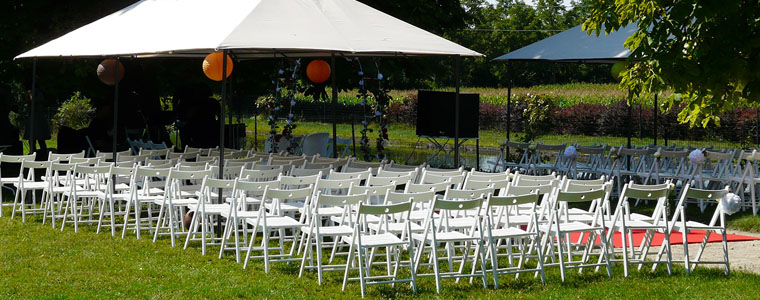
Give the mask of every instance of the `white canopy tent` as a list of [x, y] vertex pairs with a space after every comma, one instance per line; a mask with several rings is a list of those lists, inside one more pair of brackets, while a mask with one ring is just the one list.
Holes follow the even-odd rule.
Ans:
[[[203, 57], [214, 51], [222, 51], [239, 59], [261, 57], [333, 57], [333, 74], [335, 74], [334, 56], [484, 56], [478, 53], [400, 20], [354, 0], [143, 0], [20, 55], [15, 58], [72, 57], [127, 57], [138, 58], [161, 57]], [[336, 137], [335, 115], [333, 115], [333, 143]], [[333, 105], [337, 103], [337, 89], [333, 89]], [[222, 106], [226, 97], [223, 89]]]
[[400, 20], [354, 0], [143, 0], [20, 55], [15, 58], [44, 57], [178, 57], [187, 56], [202, 57], [213, 51], [230, 50], [238, 57], [272, 57], [276, 55], [299, 56], [328, 56], [335, 53], [353, 56], [429, 56], [433, 55], [452, 56], [484, 56], [478, 53]]

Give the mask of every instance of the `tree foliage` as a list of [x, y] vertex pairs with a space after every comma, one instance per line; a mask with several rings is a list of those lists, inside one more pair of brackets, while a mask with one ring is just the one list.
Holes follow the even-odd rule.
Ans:
[[638, 30], [626, 40], [625, 46], [632, 50], [627, 71], [622, 72], [621, 86], [630, 90], [629, 98], [644, 97], [670, 89], [675, 93], [666, 99], [663, 108], [685, 107], [679, 115], [679, 121], [706, 126], [712, 122], [720, 124], [719, 114], [735, 107], [756, 105], [760, 100], [760, 0], [736, 0], [728, 1], [706, 0], [590, 0], [590, 18], [584, 22], [584, 29], [591, 34], [598, 35], [611, 32], [629, 24], [636, 23]]

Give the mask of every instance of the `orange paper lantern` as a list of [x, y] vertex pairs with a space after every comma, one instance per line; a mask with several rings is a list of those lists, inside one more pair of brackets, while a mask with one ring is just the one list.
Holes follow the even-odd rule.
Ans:
[[[205, 57], [202, 66], [204, 74], [210, 79], [214, 81], [220, 81], [223, 79], [222, 75], [223, 69], [223, 58], [224, 54], [221, 52], [214, 52]], [[233, 62], [231, 58], [227, 55], [226, 77], [229, 77], [231, 75], [233, 67]]]
[[[124, 76], [124, 68], [123, 64], [115, 59], [106, 59], [99, 64], [97, 68], [97, 76], [101, 82], [107, 85], [113, 86], [117, 82], [121, 81]], [[114, 71], [118, 72], [116, 78], [114, 78]], [[118, 62], [118, 70], [115, 69]]]
[[306, 69], [306, 73], [308, 78], [313, 82], [318, 84], [326, 81], [329, 79], [331, 72], [330, 65], [326, 61], [322, 60], [312, 60], [308, 65]]

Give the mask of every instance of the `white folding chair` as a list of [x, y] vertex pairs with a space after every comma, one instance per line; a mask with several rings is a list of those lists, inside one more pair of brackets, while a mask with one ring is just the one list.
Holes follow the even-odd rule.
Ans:
[[[498, 288], [498, 275], [513, 274], [518, 275], [525, 272], [539, 272], [542, 283], [545, 283], [545, 277], [542, 252], [541, 235], [538, 229], [538, 220], [535, 207], [540, 199], [538, 190], [533, 193], [516, 196], [495, 196], [489, 195], [487, 201], [485, 209], [485, 225], [488, 250], [486, 259], [490, 258], [491, 267], [486, 271], [492, 273], [495, 288]], [[530, 205], [530, 221], [524, 228], [510, 223], [510, 211], [516, 210], [519, 205]], [[509, 267], [500, 267], [498, 262], [497, 241], [507, 243]], [[516, 267], [513, 262], [512, 242], [517, 241], [520, 254], [519, 260]], [[525, 264], [534, 251], [538, 257], [536, 268], [524, 268]], [[476, 254], [472, 272], [474, 273], [478, 258]]]
[[[465, 277], [481, 277], [484, 289], [487, 288], [483, 228], [479, 219], [467, 217], [471, 221], [469, 233], [464, 233], [448, 226], [458, 216], [466, 216], [468, 211], [472, 211], [474, 215], [479, 215], [483, 204], [483, 198], [469, 200], [449, 200], [435, 199], [428, 212], [424, 227], [424, 234], [412, 234], [412, 238], [419, 244], [415, 257], [417, 276], [435, 276], [436, 290], [440, 294], [441, 278], [448, 278], [457, 279]], [[475, 253], [480, 255], [480, 272], [467, 274], [463, 272], [472, 248], [475, 248]], [[419, 266], [425, 248], [429, 248], [430, 256], [430, 263], [433, 269], [433, 273], [420, 273]], [[439, 244], [446, 244], [444, 251], [448, 254], [444, 259], [448, 261], [449, 272], [441, 272], [439, 264]], [[454, 243], [464, 243], [463, 251], [458, 271], [454, 270]]]
[[[417, 292], [416, 279], [416, 263], [414, 259], [414, 245], [410, 237], [409, 220], [408, 215], [411, 210], [411, 202], [388, 205], [367, 205], [360, 203], [351, 237], [344, 239], [350, 246], [347, 262], [345, 269], [342, 289], [344, 292], [349, 280], [359, 280], [362, 297], [365, 295], [366, 285], [371, 284], [393, 284], [403, 282], [410, 282], [413, 292]], [[386, 260], [386, 275], [373, 275], [371, 271], [373, 262], [366, 252], [371, 248], [373, 253], [378, 248], [385, 248]], [[406, 221], [407, 229], [399, 236], [384, 229], [382, 225], [391, 215], [407, 213]], [[381, 220], [381, 230], [375, 233], [365, 233], [362, 229], [366, 223], [366, 218], [370, 214]], [[401, 251], [405, 246], [408, 255], [410, 278], [398, 278], [398, 272], [401, 266]], [[349, 277], [351, 271], [357, 269], [354, 265], [358, 265], [358, 277]]]
[[[216, 194], [219, 194], [219, 190], [223, 189], [230, 192], [231, 196], [235, 194], [237, 179], [214, 179], [206, 176], [203, 180], [200, 192], [200, 196], [196, 204], [188, 204], [187, 208], [194, 212], [184, 245], [186, 250], [191, 240], [196, 240], [200, 239], [202, 246], [202, 255], [206, 255], [206, 245], [221, 244], [224, 240], [215, 237], [213, 217], [220, 218], [225, 212], [229, 212], [231, 208], [229, 203], [214, 203], [216, 198], [212, 192], [213, 188], [217, 190]], [[200, 231], [201, 237], [197, 238], [198, 231]]]
[[[324, 195], [317, 191], [314, 203], [306, 213], [310, 215], [308, 223], [302, 227], [302, 234], [306, 237], [301, 241], [305, 243], [299, 274], [300, 278], [303, 274], [304, 269], [317, 269], [318, 275], [318, 284], [321, 284], [323, 280], [323, 271], [330, 271], [345, 270], [345, 264], [339, 264], [335, 265], [323, 264], [322, 253], [324, 249], [325, 238], [330, 238], [336, 243], [343, 238], [351, 236], [354, 228], [353, 224], [354, 220], [352, 211], [357, 210], [359, 204], [367, 201], [368, 193], [349, 195]], [[330, 226], [322, 225], [331, 223], [335, 220], [333, 210], [329, 211], [327, 215], [323, 215], [319, 212], [326, 207], [338, 208], [342, 211], [336, 223]], [[316, 256], [315, 253], [314, 247], [316, 247]]]

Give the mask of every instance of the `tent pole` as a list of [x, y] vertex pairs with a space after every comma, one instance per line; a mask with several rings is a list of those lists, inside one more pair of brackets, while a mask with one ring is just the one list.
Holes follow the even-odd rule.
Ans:
[[627, 135], [627, 148], [631, 148], [631, 144], [632, 128], [629, 126], [631, 125], [632, 121], [632, 105], [627, 101], [626, 100], [627, 110], [627, 115], [628, 123], [627, 121], [628, 126]]
[[336, 71], [335, 64], [336, 60], [334, 51], [331, 54], [331, 71], [332, 93], [332, 128], [333, 134], [332, 141], [333, 145], [332, 150], [332, 157], [337, 159], [337, 116], [336, 112], [338, 107], [337, 106], [338, 89], [337, 88]]
[[658, 97], [656, 93], [654, 96], [654, 106], [653, 110], [654, 124], [654, 129], [653, 127], [654, 133], [654, 145], [656, 146], [658, 142]]
[[[760, 144], [760, 126], [759, 128], [756, 124], [755, 126], [755, 147], [757, 147], [757, 144]], [[755, 108], [755, 119], [759, 121], [760, 121], [760, 108]]]
[[638, 108], [638, 112], [639, 116], [638, 118], [639, 132], [639, 137], [640, 143], [643, 139], [643, 130], [642, 119], [642, 115], [643, 105], [640, 104]]
[[454, 149], [454, 167], [459, 169], [459, 137], [460, 133], [459, 129], [460, 123], [459, 117], [460, 111], [460, 82], [461, 56], [456, 56], [455, 63], [455, 85], [456, 89], [455, 104], [455, 116], [454, 121], [455, 129], [455, 133], [454, 140], [455, 138]]
[[117, 156], [118, 128], [118, 124], [119, 86], [119, 80], [118, 76], [119, 72], [120, 58], [117, 56], [113, 74], [114, 78], [114, 96], [113, 119], [113, 123], [112, 154], [112, 158], [115, 165], [117, 161]]
[[32, 92], [31, 98], [30, 113], [29, 136], [28, 134], [29, 140], [30, 150], [29, 154], [34, 154], [36, 151], [36, 143], [34, 134], [35, 132], [34, 126], [35, 112], [35, 104], [37, 96], [36, 93], [36, 83], [37, 61], [36, 56], [33, 61], [32, 80], [31, 90]]
[[258, 146], [257, 139], [257, 118], [259, 111], [258, 113], [258, 109], [256, 106], [254, 113], [254, 151], [258, 151], [257, 146]]
[[[507, 108], [507, 119], [506, 130], [507, 134], [506, 137], [506, 141], [509, 142], [511, 133], [511, 93], [512, 86], [511, 73], [511, 61], [507, 60], [507, 75], [508, 85]], [[507, 146], [505, 151], [506, 151], [504, 159], [507, 161], [509, 156], [510, 150]]]
[[[219, 118], [220, 126], [220, 147], [218, 169], [218, 179], [224, 179], [224, 166], [225, 138], [225, 109], [227, 98], [227, 64], [228, 54], [227, 50], [223, 50], [222, 75], [222, 92], [220, 104], [220, 120]], [[221, 237], [222, 224], [221, 223], [221, 218], [217, 218], [216, 231], [217, 237]], [[223, 189], [218, 189], [218, 204], [224, 203], [223, 198]]]
[[352, 139], [353, 151], [353, 157], [356, 157], [356, 151], [355, 134], [355, 129], [354, 125], [355, 121], [353, 116], [352, 115], [351, 122]]

